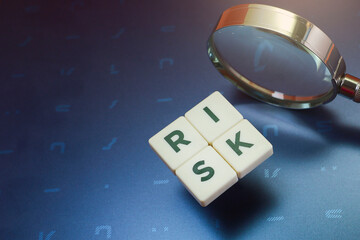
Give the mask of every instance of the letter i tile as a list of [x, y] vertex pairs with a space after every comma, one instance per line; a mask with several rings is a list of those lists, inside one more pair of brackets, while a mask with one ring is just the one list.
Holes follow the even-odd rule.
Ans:
[[235, 107], [228, 102], [226, 98], [216, 91], [202, 101], [186, 113], [184, 114], [187, 119], [200, 133], [210, 144], [218, 137], [228, 130], [241, 120], [243, 119], [243, 116], [237, 111]]
[[176, 174], [180, 180], [191, 194], [194, 196], [201, 206], [205, 207], [238, 181], [236, 173], [213, 148], [209, 146], [204, 149], [181, 166], [176, 170]]

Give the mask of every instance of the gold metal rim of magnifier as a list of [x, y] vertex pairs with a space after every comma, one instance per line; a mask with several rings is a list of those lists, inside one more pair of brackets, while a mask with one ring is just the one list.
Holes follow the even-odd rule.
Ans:
[[[290, 108], [298, 109], [311, 108], [330, 101], [335, 97], [345, 74], [346, 67], [343, 59], [338, 50], [328, 36], [316, 26], [307, 20], [291, 12], [276, 7], [259, 4], [242, 4], [230, 8], [224, 11], [221, 16], [208, 41], [208, 54], [212, 62], [221, 74], [227, 78], [236, 85], [239, 89], [252, 96], [262, 101], [275, 105]], [[248, 26], [257, 28], [275, 34], [288, 40], [302, 48], [310, 54], [324, 63], [330, 72], [334, 87], [326, 93], [317, 96], [303, 97], [286, 95], [278, 92], [266, 89], [254, 83], [233, 69], [227, 62], [222, 59], [220, 54], [218, 54], [213, 41], [213, 33], [218, 30], [230, 26]]]

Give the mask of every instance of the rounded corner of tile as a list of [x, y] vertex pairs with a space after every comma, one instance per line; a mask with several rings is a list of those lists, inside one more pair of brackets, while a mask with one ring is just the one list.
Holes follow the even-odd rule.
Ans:
[[209, 95], [214, 95], [212, 94], [216, 95], [214, 94], [219, 95], [223, 96], [220, 91], [216, 90], [214, 92]]
[[148, 144], [152, 147], [155, 135], [151, 137], [148, 139]]
[[204, 208], [208, 206], [211, 202], [207, 202], [202, 200], [198, 200], [197, 198], [197, 200], [200, 205], [200, 206]]
[[189, 121], [184, 117], [186, 116], [180, 116], [173, 121], [176, 121], [182, 119], [180, 120], [184, 120]]

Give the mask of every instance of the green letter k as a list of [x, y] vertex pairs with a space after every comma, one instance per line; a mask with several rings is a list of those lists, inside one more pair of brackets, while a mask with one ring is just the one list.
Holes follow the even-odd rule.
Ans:
[[240, 131], [239, 131], [236, 133], [235, 142], [234, 144], [230, 139], [226, 140], [226, 142], [237, 154], [239, 157], [242, 153], [241, 149], [240, 151], [240, 146], [244, 147], [251, 148], [254, 144], [243, 142], [240, 141]]

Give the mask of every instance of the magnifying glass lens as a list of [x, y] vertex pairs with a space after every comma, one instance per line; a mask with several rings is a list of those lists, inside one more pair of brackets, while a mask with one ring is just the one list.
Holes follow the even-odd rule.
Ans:
[[309, 49], [273, 32], [266, 30], [250, 26], [242, 26], [238, 25], [234, 26], [225, 27], [214, 32], [212, 37], [213, 45], [216, 50], [218, 58], [227, 63], [227, 68], [235, 70], [234, 73], [240, 73], [245, 79], [247, 85], [252, 85], [251, 89], [257, 89], [256, 93], [252, 92], [252, 94], [264, 95], [265, 91], [269, 95], [268, 98], [285, 99], [290, 99], [294, 101], [305, 101], [314, 98], [319, 98], [323, 95], [329, 96], [330, 92], [334, 91], [331, 74], [325, 64], [312, 52]]

